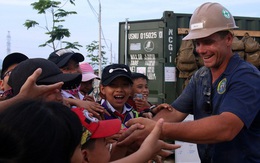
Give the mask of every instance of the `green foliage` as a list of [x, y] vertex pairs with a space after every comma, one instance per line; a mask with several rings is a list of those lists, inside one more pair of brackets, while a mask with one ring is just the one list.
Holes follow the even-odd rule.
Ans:
[[[86, 44], [86, 48], [88, 53], [86, 56], [87, 58], [91, 60], [89, 63], [93, 67], [95, 68], [96, 67], [99, 65], [99, 45], [98, 41], [93, 41], [91, 44], [87, 45]], [[104, 56], [106, 53], [104, 50], [103, 52], [104, 46], [101, 46], [101, 62], [102, 66], [106, 65], [108, 59]]]
[[37, 2], [35, 2], [31, 4], [33, 7], [33, 9], [38, 11], [38, 14], [46, 14], [46, 10], [51, 8], [56, 9], [54, 8], [59, 8], [59, 5], [62, 3], [59, 1], [43, 0], [40, 0]]
[[33, 20], [26, 20], [26, 22], [24, 24], [27, 28], [28, 29], [32, 27], [36, 27], [34, 26], [39, 25], [39, 23]]
[[79, 47], [84, 47], [77, 42], [73, 42], [73, 43], [65, 41], [62, 41], [62, 43], [66, 44], [65, 48], [70, 48], [79, 50], [78, 46]]
[[[69, 29], [65, 28], [61, 23], [65, 22], [65, 18], [70, 15], [77, 14], [77, 12], [73, 11], [67, 11], [61, 8], [65, 5], [60, 2], [61, 1], [43, 0], [38, 0], [38, 2], [36, 2], [32, 3], [33, 9], [38, 11], [38, 14], [44, 14], [45, 18], [49, 13], [51, 16], [52, 25], [49, 27], [46, 19], [46, 25], [44, 26], [40, 26], [40, 25], [37, 21], [33, 20], [26, 20], [24, 24], [23, 25], [29, 29], [36, 26], [48, 31], [44, 33], [49, 36], [49, 39], [44, 43], [38, 46], [41, 47], [49, 46], [53, 48], [53, 50], [56, 50], [56, 47], [61, 47], [57, 44], [64, 43], [66, 43], [66, 47], [68, 48], [77, 49], [78, 51], [78, 47], [83, 47], [77, 42], [72, 43], [65, 41], [61, 41], [65, 38], [69, 38], [70, 34]], [[75, 5], [74, 0], [69, 0], [70, 4]], [[69, 1], [67, 0], [67, 1], [65, 3]]]

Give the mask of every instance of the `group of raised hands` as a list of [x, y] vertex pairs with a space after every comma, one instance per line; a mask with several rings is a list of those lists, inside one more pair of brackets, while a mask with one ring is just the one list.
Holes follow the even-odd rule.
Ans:
[[[164, 141], [160, 140], [162, 128], [164, 121], [162, 118], [157, 121], [149, 120], [149, 122], [153, 122], [146, 126], [141, 124], [142, 119], [148, 119], [146, 118], [140, 118], [139, 122], [132, 119], [126, 124], [130, 127], [122, 133], [118, 139], [116, 146], [121, 147], [131, 147], [135, 148], [136, 146], [137, 151], [128, 156], [124, 158], [124, 162], [132, 162], [133, 159], [137, 159], [141, 162], [144, 162], [148, 160], [152, 159], [157, 155], [164, 157], [168, 156], [168, 155], [172, 154], [172, 150], [176, 149], [180, 147], [179, 145], [171, 144]], [[57, 89], [61, 89], [63, 82], [56, 83], [51, 85], [37, 85], [36, 82], [37, 79], [40, 75], [42, 71], [40, 67], [28, 78], [20, 90], [19, 94], [12, 98], [6, 100], [0, 101], [0, 111], [3, 110], [12, 104], [12, 103], [21, 101], [25, 99], [29, 99], [38, 98], [45, 94], [47, 94]], [[145, 130], [147, 134], [137, 135], [137, 130]], [[103, 112], [103, 109], [97, 107], [97, 112]], [[94, 111], [93, 116], [96, 116]], [[115, 163], [118, 161], [114, 161]], [[94, 107], [96, 106], [91, 106]]]

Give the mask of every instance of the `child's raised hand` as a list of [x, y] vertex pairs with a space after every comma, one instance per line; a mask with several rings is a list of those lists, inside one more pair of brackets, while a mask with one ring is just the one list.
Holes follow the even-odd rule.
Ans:
[[138, 111], [142, 111], [143, 109], [148, 108], [151, 106], [148, 102], [147, 99], [143, 98], [136, 98], [134, 99], [136, 107], [136, 108]]
[[[173, 150], [181, 147], [179, 146], [181, 145], [176, 145], [167, 143], [161, 140], [159, 140], [162, 130], [162, 126], [164, 121], [162, 118], [157, 121], [155, 126], [151, 132], [144, 141], [141, 145], [140, 150], [143, 150], [144, 152], [144, 154], [150, 155], [151, 160], [155, 155], [159, 154], [163, 157], [166, 157], [173, 153], [169, 150]], [[147, 150], [148, 149], [150, 150]]]
[[164, 104], [161, 104], [154, 108], [152, 110], [153, 113], [156, 114], [161, 110], [165, 109], [169, 111], [172, 111], [173, 110], [172, 106], [166, 103], [162, 103]]

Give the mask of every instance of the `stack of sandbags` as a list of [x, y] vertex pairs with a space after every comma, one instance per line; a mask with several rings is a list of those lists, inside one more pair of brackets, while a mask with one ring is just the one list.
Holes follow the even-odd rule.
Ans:
[[260, 67], [260, 46], [258, 42], [252, 37], [247, 33], [246, 33], [242, 39], [240, 40], [236, 37], [234, 37], [232, 45], [232, 50], [240, 55], [240, 57], [247, 61], [251, 63], [258, 68]]

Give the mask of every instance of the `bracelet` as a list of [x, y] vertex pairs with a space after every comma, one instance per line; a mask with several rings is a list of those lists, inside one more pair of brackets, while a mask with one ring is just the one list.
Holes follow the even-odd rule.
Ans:
[[156, 105], [153, 105], [148, 109], [152, 110], [157, 107]]
[[152, 105], [149, 109], [150, 109], [150, 113], [151, 112], [153, 116], [155, 116], [155, 112], [154, 114], [153, 109], [157, 107], [156, 105]]
[[143, 115], [143, 113], [147, 113], [150, 112], [150, 109], [145, 109], [139, 113], [139, 117], [142, 117]]
[[109, 145], [109, 152], [113, 151], [112, 150], [113, 144], [111, 142]]

